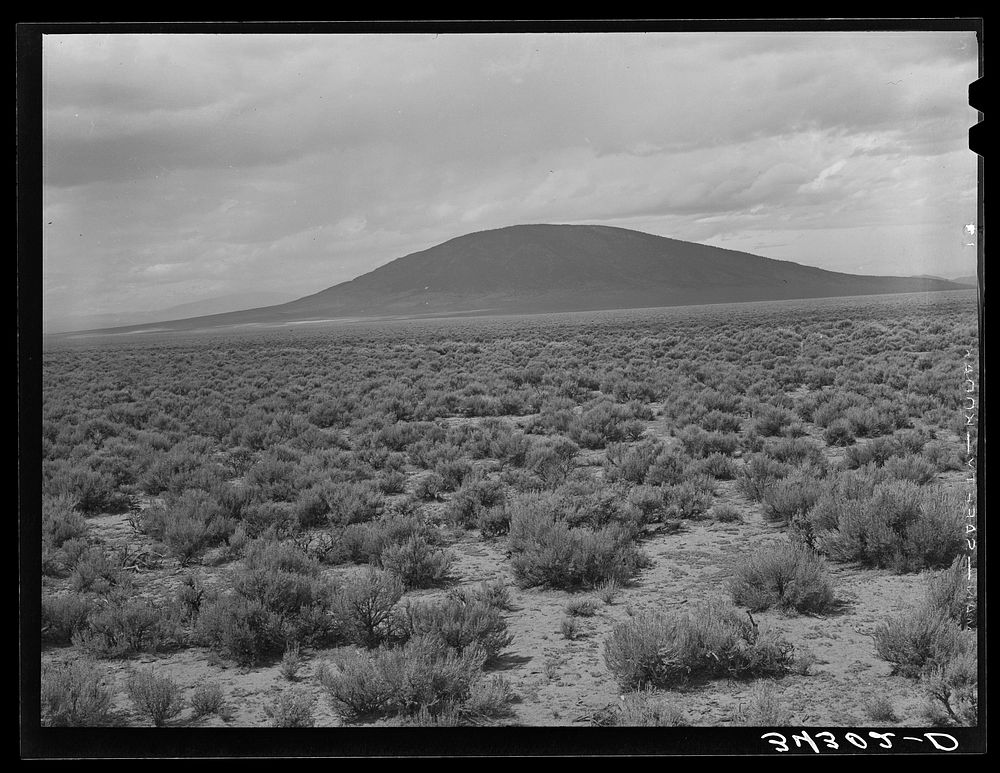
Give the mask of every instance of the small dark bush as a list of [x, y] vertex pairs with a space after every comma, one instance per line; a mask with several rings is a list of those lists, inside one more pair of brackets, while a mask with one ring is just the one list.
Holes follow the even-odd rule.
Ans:
[[112, 705], [113, 691], [104, 685], [102, 671], [94, 664], [82, 660], [62, 665], [43, 666], [41, 680], [42, 725], [56, 727], [93, 727], [113, 724], [113, 714]]
[[272, 727], [290, 728], [313, 727], [316, 721], [313, 714], [316, 700], [314, 696], [303, 689], [293, 689], [281, 692], [275, 699], [265, 704], [264, 709], [266, 715], [270, 718]]
[[216, 683], [199, 684], [194, 690], [191, 696], [190, 701], [195, 717], [199, 718], [213, 714], [223, 714], [225, 710], [225, 698], [220, 685]]
[[185, 706], [179, 685], [168, 677], [157, 677], [153, 671], [137, 671], [130, 676], [126, 683], [126, 691], [136, 710], [153, 721], [155, 726], [162, 727], [168, 720], [178, 716]]
[[86, 550], [77, 561], [69, 578], [70, 586], [74, 591], [91, 591], [99, 593], [103, 593], [118, 585], [122, 577], [122, 569], [119, 561], [99, 546], [94, 546]]
[[116, 658], [140, 652], [154, 652], [176, 644], [181, 640], [180, 610], [140, 597], [119, 596], [110, 600], [91, 614], [86, 628], [77, 630], [73, 642], [94, 656]]
[[86, 629], [89, 617], [93, 608], [91, 602], [84, 596], [71, 592], [63, 595], [42, 597], [41, 612], [42, 640], [61, 645], [67, 645], [71, 643], [73, 635]]
[[369, 648], [400, 638], [403, 625], [397, 604], [404, 592], [404, 585], [396, 575], [371, 568], [344, 586], [335, 600], [334, 613], [348, 638], [359, 645]]
[[943, 612], [962, 628], [978, 628], [978, 616], [976, 586], [976, 570], [970, 569], [967, 557], [959, 556], [953, 562], [951, 566], [932, 577], [928, 585], [927, 596], [927, 603], [933, 608]]
[[972, 650], [967, 650], [944, 663], [930, 668], [922, 680], [922, 686], [928, 701], [923, 712], [933, 726], [953, 726], [968, 727], [978, 725], [978, 693], [979, 685], [977, 659]]
[[686, 682], [690, 679], [726, 676], [740, 678], [783, 674], [789, 669], [792, 659], [792, 645], [778, 636], [762, 633], [744, 616], [731, 607], [709, 603], [686, 613], [643, 612], [614, 627], [604, 646], [604, 661], [623, 689], [630, 690], [645, 686], [668, 687]]
[[467, 600], [451, 597], [442, 602], [413, 604], [407, 607], [408, 623], [412, 636], [427, 636], [437, 638], [460, 654], [470, 647], [478, 648], [486, 654], [487, 661], [495, 659], [513, 640], [513, 636], [508, 633], [506, 621], [497, 608], [478, 599]]
[[708, 516], [711, 519], [723, 523], [737, 523], [743, 521], [743, 516], [737, 508], [729, 505], [716, 505], [709, 511]]
[[784, 409], [769, 405], [759, 408], [754, 417], [754, 427], [757, 433], [763, 436], [776, 436], [781, 435], [783, 430], [794, 421], [794, 416]]
[[738, 489], [744, 496], [755, 501], [761, 501], [778, 480], [782, 479], [788, 475], [790, 471], [789, 467], [763, 454], [753, 454], [747, 461], [743, 469], [738, 474], [736, 480]]
[[771, 682], [758, 682], [752, 687], [746, 703], [741, 703], [735, 717], [735, 724], [739, 726], [758, 727], [775, 727], [792, 725], [792, 718], [789, 712], [781, 706], [777, 689]]
[[434, 587], [447, 579], [455, 560], [451, 551], [434, 548], [423, 537], [415, 535], [407, 539], [405, 543], [389, 544], [382, 550], [380, 562], [383, 568], [398, 577], [407, 589]]
[[811, 479], [808, 475], [796, 475], [775, 482], [764, 494], [762, 504], [765, 519], [772, 522], [790, 523], [795, 519], [804, 517], [815, 504], [819, 497], [819, 489], [816, 481]]
[[824, 440], [828, 445], [838, 447], [845, 447], [855, 444], [855, 437], [852, 431], [849, 423], [845, 420], [838, 419], [831, 422], [827, 427], [823, 433]]
[[910, 612], [893, 618], [877, 626], [873, 635], [878, 656], [893, 664], [893, 672], [909, 677], [918, 677], [929, 669], [944, 666], [953, 659], [973, 649], [975, 645], [971, 632], [964, 632], [944, 613], [925, 603]]
[[[481, 669], [486, 654], [472, 648], [459, 654], [433, 637], [415, 637], [399, 648], [382, 647], [372, 653], [357, 652], [342, 659], [336, 667], [321, 669], [320, 679], [335, 709], [356, 717], [387, 715], [414, 716], [426, 711], [431, 717], [454, 712], [460, 714], [468, 712], [471, 704], [479, 706], [480, 712], [486, 705], [481, 694], [476, 699], [477, 687], [484, 679]], [[509, 691], [505, 691], [506, 701], [510, 699]]]
[[856, 499], [827, 500], [824, 510], [826, 520], [836, 525], [826, 531], [816, 530], [815, 545], [821, 551], [841, 561], [859, 561], [869, 566], [888, 567], [904, 572], [949, 565], [963, 549], [963, 517], [961, 503], [956, 496], [943, 491], [920, 486], [908, 481], [888, 481], [874, 486], [871, 497]]
[[531, 504], [526, 504], [512, 512], [509, 540], [512, 552], [512, 567], [516, 581], [521, 587], [546, 586], [569, 589], [595, 586], [606, 579], [615, 579], [623, 583], [632, 579], [649, 562], [636, 546], [633, 533], [619, 525], [608, 526], [598, 531], [582, 528], [573, 528], [558, 520], [550, 513]]
[[730, 591], [735, 604], [757, 611], [775, 606], [800, 612], [822, 612], [833, 602], [834, 596], [825, 561], [808, 547], [778, 541], [757, 549], [743, 557], [736, 566], [734, 576], [730, 582]]

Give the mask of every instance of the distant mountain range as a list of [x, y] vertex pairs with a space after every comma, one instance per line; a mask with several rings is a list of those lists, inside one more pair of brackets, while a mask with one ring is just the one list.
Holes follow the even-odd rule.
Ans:
[[[519, 225], [464, 235], [425, 250], [401, 257], [357, 278], [289, 302], [271, 306], [155, 323], [156, 330], [188, 330], [236, 325], [275, 324], [364, 317], [404, 317], [461, 314], [511, 314], [634, 308], [967, 289], [966, 285], [930, 277], [863, 276], [841, 273], [616, 227], [579, 225]], [[138, 331], [147, 326], [134, 325], [114, 332]]]
[[141, 325], [170, 320], [216, 314], [256, 307], [283, 303], [295, 298], [288, 293], [262, 291], [231, 294], [190, 302], [152, 311], [128, 311], [100, 314], [53, 316], [47, 319], [45, 323], [46, 330], [59, 331], [78, 331], [99, 328]]

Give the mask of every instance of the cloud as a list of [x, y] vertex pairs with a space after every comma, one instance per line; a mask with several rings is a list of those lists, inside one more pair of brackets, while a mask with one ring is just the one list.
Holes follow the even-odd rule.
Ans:
[[741, 238], [748, 244], [810, 245], [802, 261], [822, 258], [816, 243], [786, 234], [823, 228], [893, 227], [917, 217], [929, 227], [943, 228], [948, 217], [974, 220], [975, 158], [966, 149], [966, 131], [976, 115], [966, 104], [966, 84], [976, 76], [975, 41], [971, 33], [872, 34], [598, 34], [388, 35], [100, 35], [44, 37], [44, 190], [46, 303], [67, 303], [77, 287], [89, 306], [114, 306], [123, 296], [155, 302], [169, 292], [242, 291], [270, 288], [309, 293], [464, 232], [524, 222], [606, 222], [693, 240]]

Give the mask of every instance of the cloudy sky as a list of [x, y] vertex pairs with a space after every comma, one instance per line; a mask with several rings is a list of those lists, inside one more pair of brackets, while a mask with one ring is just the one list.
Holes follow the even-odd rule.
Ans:
[[967, 85], [977, 77], [976, 39], [972, 32], [852, 33], [612, 33], [348, 35], [50, 35], [43, 41], [43, 308], [45, 317], [152, 309], [218, 296], [267, 290], [294, 298], [352, 278], [386, 262], [468, 232], [522, 223], [581, 223], [614, 225], [852, 273], [957, 275], [975, 272], [976, 255], [965, 225], [976, 221], [976, 157], [967, 148], [967, 132], [977, 115], [967, 104]]

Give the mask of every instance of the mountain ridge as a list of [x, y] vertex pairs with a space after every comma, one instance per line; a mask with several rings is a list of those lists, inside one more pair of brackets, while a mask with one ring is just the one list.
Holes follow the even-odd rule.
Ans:
[[[479, 312], [492, 314], [561, 312], [830, 297], [966, 289], [963, 285], [936, 278], [853, 275], [612, 226], [524, 224], [460, 235], [432, 247], [394, 259], [365, 274], [283, 304], [156, 323], [157, 329], [180, 330], [229, 325], [289, 323], [342, 318], [371, 318]], [[149, 326], [133, 325], [114, 332], [138, 331]]]

